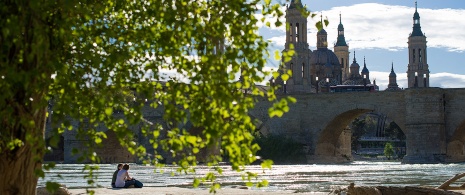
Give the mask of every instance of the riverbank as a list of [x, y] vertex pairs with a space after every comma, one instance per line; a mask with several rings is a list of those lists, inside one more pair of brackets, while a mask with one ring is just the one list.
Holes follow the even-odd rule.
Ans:
[[[195, 189], [191, 188], [169, 187], [146, 187], [142, 188], [129, 188], [125, 189], [107, 188], [92, 188], [95, 192], [96, 195], [106, 194], [121, 195], [125, 195], [129, 194], [134, 195], [194, 195], [211, 195], [208, 189]], [[225, 188], [224, 188], [217, 191], [217, 194], [226, 195], [275, 195], [286, 194], [309, 195], [327, 195], [329, 192], [299, 192], [291, 190], [281, 191], [269, 191], [254, 189]], [[71, 195], [84, 195], [88, 194], [84, 188], [80, 188], [78, 189], [67, 189]], [[458, 192], [465, 195], [465, 190], [454, 190], [454, 192]]]
[[[169, 187], [144, 187], [142, 188], [126, 188], [128, 189], [120, 188], [91, 188], [91, 190], [94, 190], [96, 195], [106, 194], [119, 195], [126, 195], [130, 194], [135, 195], [192, 195], [209, 195], [214, 194], [209, 192], [209, 189], [195, 189], [191, 188]], [[272, 191], [268, 191], [256, 189], [227, 188], [223, 188], [219, 190], [218, 189], [217, 194], [226, 195], [271, 195], [288, 194], [309, 195], [325, 195], [329, 192], [309, 192], [299, 193], [294, 190]], [[77, 189], [67, 189], [71, 195], [83, 195], [87, 194], [86, 189], [82, 188]]]
[[[453, 164], [402, 164], [398, 162], [377, 162], [357, 161], [352, 163], [333, 165], [274, 165], [272, 169], [263, 171], [261, 166], [246, 166], [247, 172], [258, 173], [259, 177], [251, 182], [258, 182], [266, 179], [270, 185], [261, 189], [251, 189], [245, 190], [241, 189], [245, 184], [241, 174], [234, 171], [228, 166], [222, 166], [223, 170], [221, 175], [216, 175], [216, 179], [223, 189], [218, 192], [222, 194], [287, 194], [295, 192], [299, 194], [311, 192], [323, 192], [319, 194], [327, 194], [333, 190], [346, 187], [352, 182], [357, 186], [422, 186], [437, 187], [458, 173], [462, 173], [465, 168], [465, 163]], [[204, 166], [197, 167], [195, 173], [185, 174], [172, 174], [176, 167], [165, 167], [155, 173], [152, 167], [137, 165], [131, 165], [131, 174], [145, 184], [142, 191], [135, 191], [139, 189], [128, 189], [123, 191], [147, 194], [208, 194], [208, 190], [190, 189], [194, 178], [200, 178], [212, 169]], [[58, 164], [55, 168], [47, 173], [45, 178], [39, 180], [38, 187], [44, 187], [47, 181], [54, 181], [66, 186], [74, 194], [84, 194], [88, 179], [83, 176], [87, 173], [82, 171], [84, 164]], [[100, 169], [94, 173], [97, 178], [94, 185], [109, 188], [115, 164], [99, 164]], [[110, 194], [121, 193], [116, 190], [97, 189], [97, 194]]]

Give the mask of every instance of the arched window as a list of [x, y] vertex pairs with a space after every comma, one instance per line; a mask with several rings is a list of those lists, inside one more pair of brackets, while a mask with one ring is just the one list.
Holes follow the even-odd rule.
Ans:
[[290, 33], [289, 31], [290, 36], [289, 34], [290, 38], [290, 41], [293, 42], [294, 42], [293, 36], [294, 37], [293, 31], [293, 27], [292, 23], [288, 24], [290, 25], [289, 28]]
[[305, 71], [305, 67], [304, 69], [305, 65], [306, 64], [302, 63], [302, 78], [304, 78], [305, 73], [304, 75]]
[[341, 58], [341, 64], [343, 68], [345, 68], [344, 59], [345, 58]]
[[299, 34], [300, 36], [299, 29], [299, 23], [296, 23], [295, 30], [296, 43], [297, 42], [299, 42]]
[[421, 64], [422, 60], [422, 52], [420, 48], [419, 50], [419, 61]]
[[290, 70], [292, 74], [293, 72], [293, 63], [290, 63]]
[[413, 58], [412, 59], [414, 64], [415, 60], [415, 49], [412, 49]]

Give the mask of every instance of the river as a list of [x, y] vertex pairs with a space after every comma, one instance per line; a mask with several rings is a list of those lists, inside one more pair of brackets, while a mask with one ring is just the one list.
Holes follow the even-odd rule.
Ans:
[[[259, 179], [265, 179], [269, 182], [269, 186], [262, 189], [271, 191], [280, 190], [294, 190], [298, 192], [329, 192], [336, 188], [345, 187], [352, 182], [358, 185], [374, 186], [381, 185], [387, 186], [392, 185], [428, 186], [432, 187], [436, 187], [456, 174], [465, 172], [465, 164], [402, 164], [399, 162], [378, 162], [356, 161], [348, 164], [328, 165], [274, 165], [271, 170], [266, 170], [263, 172], [260, 166], [246, 166], [247, 171], [259, 173]], [[196, 174], [186, 174], [174, 173], [177, 167], [166, 167], [158, 170], [154, 173], [154, 168], [150, 166], [131, 164], [129, 172], [132, 176], [144, 183], [144, 186], [156, 186], [160, 187], [165, 186], [190, 187], [194, 177], [198, 177], [204, 175], [209, 169], [205, 166], [199, 166], [196, 170]], [[55, 181], [65, 185], [69, 188], [79, 188], [87, 186], [87, 180], [83, 177], [87, 174], [82, 171], [84, 164], [58, 164], [52, 171], [46, 171], [45, 179], [39, 179], [39, 186], [44, 186], [46, 181]], [[224, 170], [223, 174], [218, 176], [217, 180], [223, 187], [235, 187], [245, 185], [239, 173], [232, 171], [229, 166], [221, 166]], [[106, 187], [110, 186], [111, 178], [116, 166], [115, 164], [99, 164], [100, 169], [95, 173], [98, 177], [97, 184]]]

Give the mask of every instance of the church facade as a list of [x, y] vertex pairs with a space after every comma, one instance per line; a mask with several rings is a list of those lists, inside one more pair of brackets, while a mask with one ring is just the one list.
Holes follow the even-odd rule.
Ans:
[[[289, 79], [285, 81], [277, 79], [276, 84], [282, 85], [282, 92], [289, 94], [298, 94], [328, 92], [331, 86], [372, 86], [376, 89], [376, 81], [371, 82], [370, 77], [370, 73], [367, 67], [364, 55], [362, 71], [356, 59], [355, 51], [354, 50], [352, 62], [349, 66], [350, 58], [349, 46], [345, 39], [344, 28], [341, 15], [337, 30], [338, 32], [337, 40], [332, 50], [328, 48], [328, 34], [324, 28], [320, 29], [317, 34], [317, 40], [316, 49], [312, 51], [307, 41], [307, 18], [301, 13], [304, 8], [299, 0], [292, 0], [286, 11], [286, 22], [289, 27], [286, 31], [286, 41], [283, 53], [294, 49], [295, 53], [290, 61], [286, 62], [283, 61], [278, 71], [281, 73], [286, 73], [291, 72]], [[421, 31], [419, 14], [415, 2], [415, 11], [413, 19], [413, 30], [408, 39], [409, 60], [407, 73], [408, 79], [408, 87], [429, 87], [429, 71], [427, 62], [426, 41], [426, 37]], [[391, 72], [389, 75], [389, 83], [386, 90], [399, 90], [397, 83], [397, 78], [393, 68], [393, 64], [391, 64]]]

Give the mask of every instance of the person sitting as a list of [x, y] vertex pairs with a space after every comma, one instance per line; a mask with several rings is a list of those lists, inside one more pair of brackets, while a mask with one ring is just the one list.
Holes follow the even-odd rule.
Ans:
[[129, 165], [128, 164], [124, 164], [122, 169], [118, 171], [117, 177], [116, 179], [115, 186], [118, 188], [127, 188], [130, 186], [135, 184], [136, 180], [133, 178], [129, 176], [129, 171], [128, 173], [129, 167]]
[[112, 188], [113, 188], [117, 187], [115, 186], [115, 182], [117, 177], [117, 175], [120, 169], [121, 170], [123, 166], [124, 165], [120, 163], [120, 164], [117, 165], [117, 169], [114, 173], [113, 175], [111, 184]]

